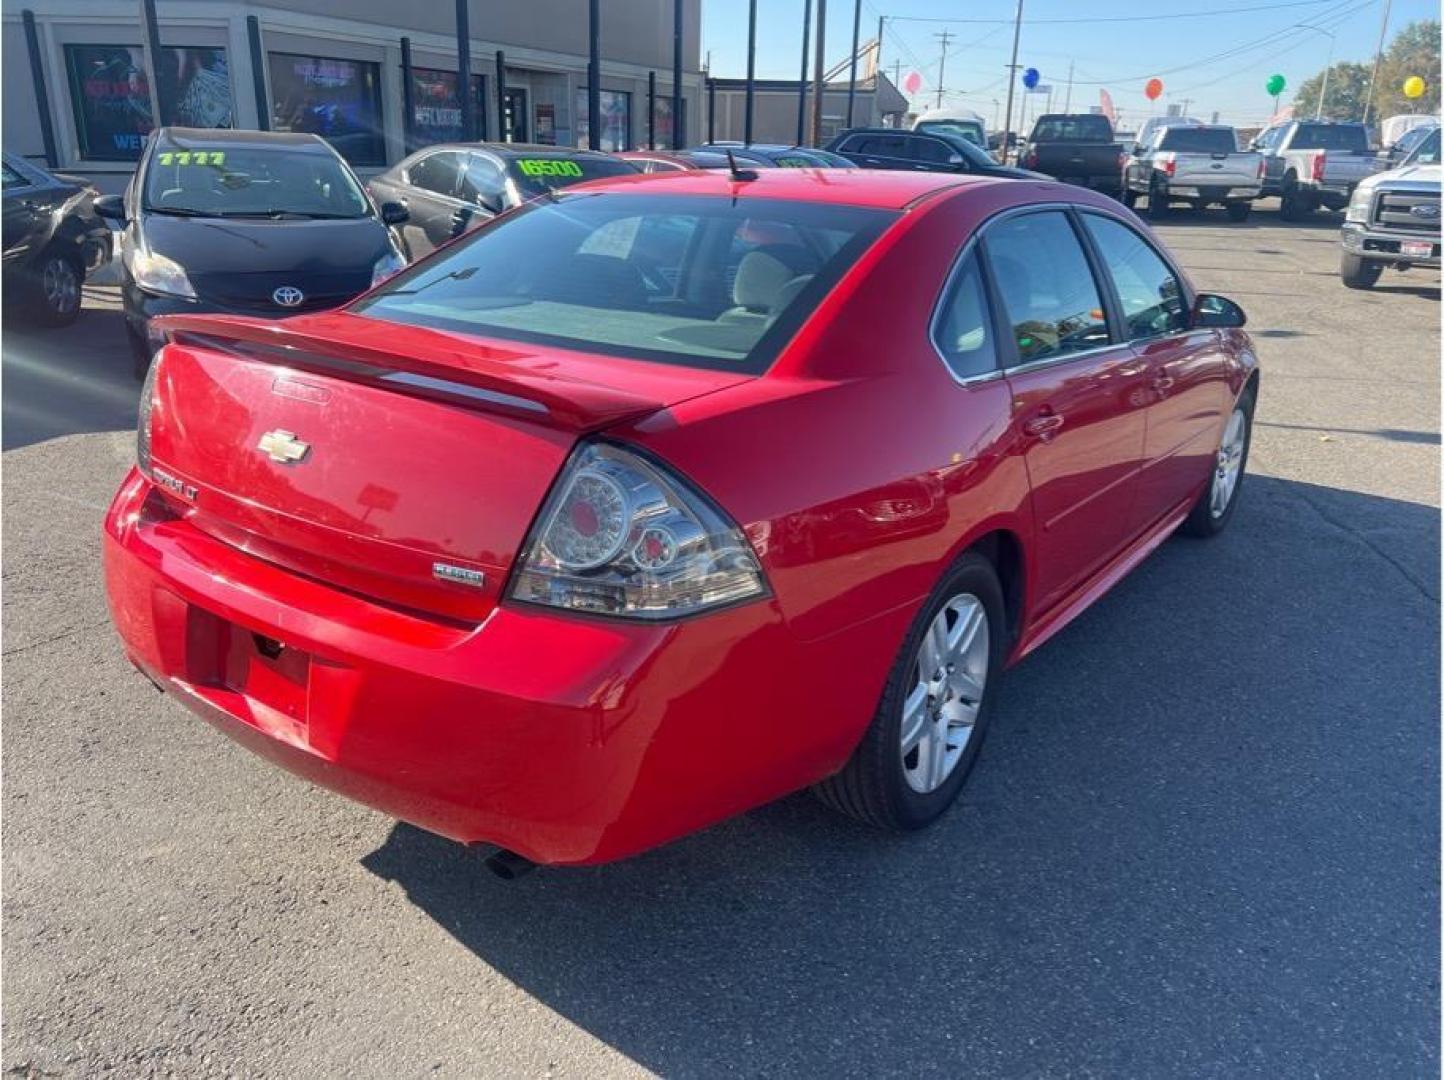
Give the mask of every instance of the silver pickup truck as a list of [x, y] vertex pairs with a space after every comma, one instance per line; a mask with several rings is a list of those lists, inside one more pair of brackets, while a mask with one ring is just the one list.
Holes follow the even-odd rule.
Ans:
[[1148, 197], [1147, 213], [1152, 219], [1166, 216], [1171, 202], [1184, 200], [1200, 210], [1211, 204], [1223, 204], [1231, 220], [1244, 221], [1261, 190], [1262, 158], [1257, 152], [1239, 150], [1233, 127], [1211, 125], [1169, 126], [1160, 127], [1145, 143], [1134, 148], [1124, 169], [1123, 202], [1131, 207], [1140, 195]]
[[1441, 263], [1441, 196], [1440, 129], [1436, 127], [1405, 159], [1399, 168], [1372, 176], [1359, 184], [1349, 204], [1341, 234], [1340, 278], [1347, 287], [1358, 289], [1372, 288], [1387, 265], [1402, 270], [1412, 267], [1438, 268]]
[[1363, 124], [1317, 121], [1292, 121], [1266, 129], [1254, 141], [1252, 147], [1263, 154], [1265, 168], [1263, 194], [1280, 196], [1280, 215], [1286, 220], [1298, 220], [1322, 206], [1334, 210], [1346, 208], [1357, 184], [1380, 169], [1380, 162], [1370, 147], [1368, 132]]

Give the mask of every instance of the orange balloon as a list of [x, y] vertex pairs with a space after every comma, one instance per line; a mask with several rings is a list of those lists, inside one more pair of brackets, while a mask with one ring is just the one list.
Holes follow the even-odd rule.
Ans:
[[1151, 101], [1156, 100], [1162, 95], [1164, 87], [1161, 79], [1155, 78], [1151, 78], [1147, 83], [1145, 87], [1145, 96]]

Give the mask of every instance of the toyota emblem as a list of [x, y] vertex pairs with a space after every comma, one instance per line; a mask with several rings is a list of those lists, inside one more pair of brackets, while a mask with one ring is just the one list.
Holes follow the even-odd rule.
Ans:
[[272, 296], [273, 301], [282, 307], [293, 308], [299, 306], [305, 299], [304, 293], [299, 289], [293, 286], [281, 286], [273, 291]]

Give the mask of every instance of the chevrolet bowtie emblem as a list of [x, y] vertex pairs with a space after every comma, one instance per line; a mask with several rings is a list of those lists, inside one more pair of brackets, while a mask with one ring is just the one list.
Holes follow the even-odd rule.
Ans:
[[263, 434], [258, 444], [258, 449], [265, 453], [274, 461], [285, 464], [297, 463], [304, 459], [311, 445], [301, 440], [293, 433], [278, 429]]

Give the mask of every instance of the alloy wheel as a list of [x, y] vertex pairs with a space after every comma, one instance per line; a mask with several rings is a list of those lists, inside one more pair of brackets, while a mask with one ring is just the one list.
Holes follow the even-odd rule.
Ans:
[[68, 315], [78, 308], [80, 299], [80, 284], [74, 266], [67, 260], [58, 256], [53, 256], [45, 262], [42, 273], [42, 287], [47, 306], [57, 315]]
[[972, 738], [988, 675], [990, 639], [987, 611], [979, 598], [967, 592], [950, 598], [933, 619], [919, 644], [915, 665], [917, 682], [903, 703], [899, 742], [905, 779], [912, 790], [924, 794], [937, 790], [955, 770]]
[[1229, 507], [1241, 475], [1246, 437], [1247, 419], [1242, 407], [1234, 409], [1226, 428], [1218, 452], [1212, 483], [1210, 502], [1210, 515], [1216, 519], [1222, 517]]

